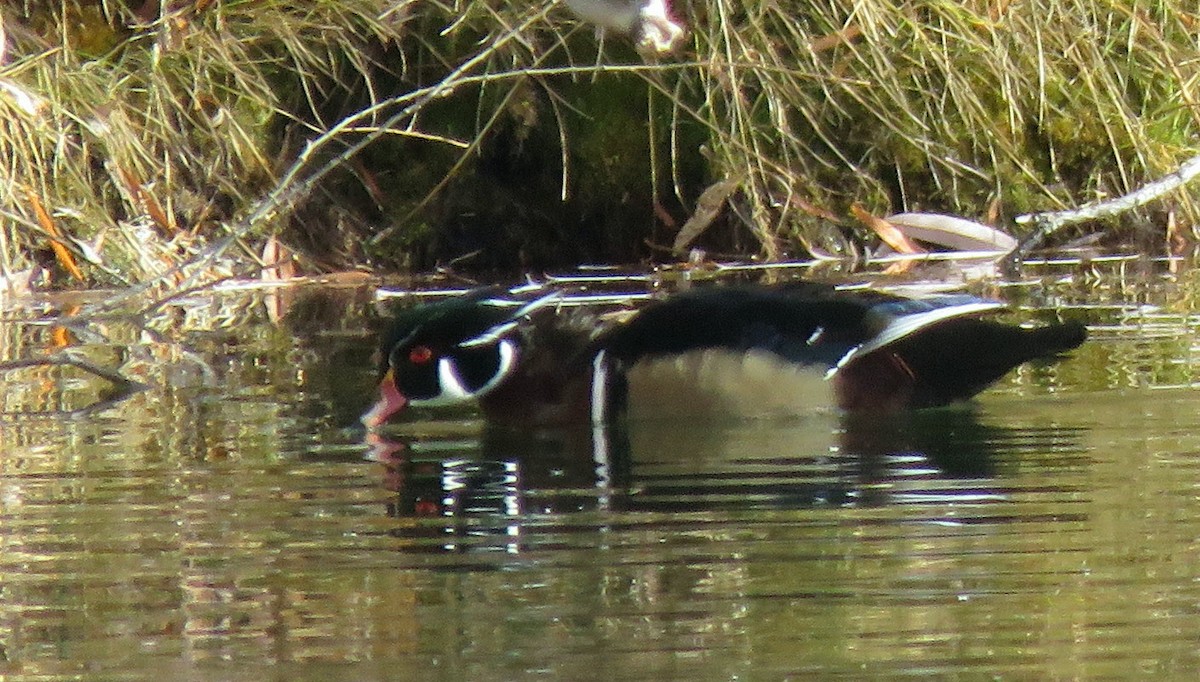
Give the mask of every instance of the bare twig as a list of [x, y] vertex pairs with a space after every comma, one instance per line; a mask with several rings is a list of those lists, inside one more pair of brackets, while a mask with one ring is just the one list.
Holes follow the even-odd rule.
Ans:
[[1035, 229], [1016, 246], [1006, 257], [1004, 265], [1006, 272], [1015, 272], [1024, 258], [1054, 233], [1066, 226], [1122, 214], [1158, 199], [1186, 184], [1200, 174], [1200, 155], [1187, 159], [1172, 173], [1121, 197], [1068, 210], [1048, 213], [1026, 214], [1016, 217], [1016, 224], [1033, 224]]

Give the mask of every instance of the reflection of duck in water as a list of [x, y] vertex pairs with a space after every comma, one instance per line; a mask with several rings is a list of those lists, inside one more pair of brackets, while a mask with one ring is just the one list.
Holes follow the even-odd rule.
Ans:
[[643, 512], [663, 513], [726, 512], [945, 503], [959, 500], [976, 504], [1005, 497], [1004, 488], [992, 482], [998, 468], [1053, 451], [1078, 451], [1077, 430], [995, 426], [979, 420], [974, 409], [955, 408], [901, 413], [882, 420], [859, 414], [826, 414], [791, 420], [739, 420], [698, 425], [667, 421], [611, 424], [600, 429], [570, 427], [532, 432], [486, 427], [480, 439], [449, 456], [439, 443], [417, 442], [415, 452], [403, 450], [376, 459], [384, 466], [385, 487], [394, 493], [388, 515], [445, 519], [442, 526], [402, 530], [448, 540], [457, 534], [504, 543], [527, 533], [529, 516], [553, 514], [600, 513]]
[[695, 289], [646, 305], [620, 322], [602, 324], [596, 316], [560, 306], [564, 296], [538, 289], [519, 294], [491, 288], [407, 310], [397, 317], [381, 342], [380, 399], [361, 421], [373, 431], [406, 405], [433, 406], [477, 401], [489, 423], [525, 429], [569, 425], [607, 424], [628, 412], [636, 417], [683, 416], [724, 411], [744, 413], [747, 406], [759, 411], [800, 414], [836, 408], [846, 412], [885, 413], [940, 406], [971, 398], [1021, 363], [1062, 353], [1079, 346], [1087, 335], [1082, 324], [1071, 322], [1024, 328], [981, 318], [1002, 305], [965, 296], [944, 296], [915, 300], [869, 291], [845, 292], [813, 283], [780, 287], [715, 286]]

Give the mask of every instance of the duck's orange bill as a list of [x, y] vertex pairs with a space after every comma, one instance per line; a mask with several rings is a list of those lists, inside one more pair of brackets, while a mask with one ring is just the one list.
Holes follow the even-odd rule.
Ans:
[[402, 409], [407, 405], [408, 401], [397, 389], [393, 380], [393, 372], [389, 369], [379, 384], [380, 397], [373, 407], [361, 417], [361, 421], [368, 429], [373, 430], [386, 422], [389, 417]]

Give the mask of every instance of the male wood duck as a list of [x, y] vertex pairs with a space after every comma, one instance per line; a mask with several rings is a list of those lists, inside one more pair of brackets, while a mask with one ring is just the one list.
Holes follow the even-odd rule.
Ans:
[[[780, 287], [716, 286], [691, 290], [649, 304], [619, 322], [598, 325], [596, 317], [562, 306], [562, 292], [532, 291], [514, 297], [492, 287], [408, 310], [397, 317], [381, 340], [380, 400], [361, 420], [372, 431], [407, 405], [432, 406], [477, 401], [489, 423], [525, 427], [605, 423], [625, 413], [641, 417], [686, 415], [688, 409], [746, 403], [756, 407], [775, 405], [793, 413], [819, 408], [858, 412], [890, 412], [939, 406], [969, 399], [1024, 362], [1054, 356], [1080, 346], [1087, 333], [1078, 321], [1025, 328], [981, 318], [1003, 305], [963, 295], [947, 295], [917, 300], [871, 291], [838, 291], [826, 285], [806, 283]], [[730, 385], [749, 396], [715, 399], [709, 393], [729, 392]], [[682, 412], [668, 403], [671, 394], [685, 404]]]

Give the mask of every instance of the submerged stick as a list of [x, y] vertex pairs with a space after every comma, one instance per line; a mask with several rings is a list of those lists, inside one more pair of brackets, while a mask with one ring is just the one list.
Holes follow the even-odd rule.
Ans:
[[147, 384], [127, 378], [114, 370], [102, 367], [77, 357], [67, 351], [61, 351], [44, 358], [26, 358], [0, 362], [0, 372], [39, 366], [71, 366], [112, 383], [112, 389], [102, 395], [101, 399], [96, 402], [79, 409], [54, 412], [69, 417], [78, 417], [112, 406], [136, 393], [149, 388]]

